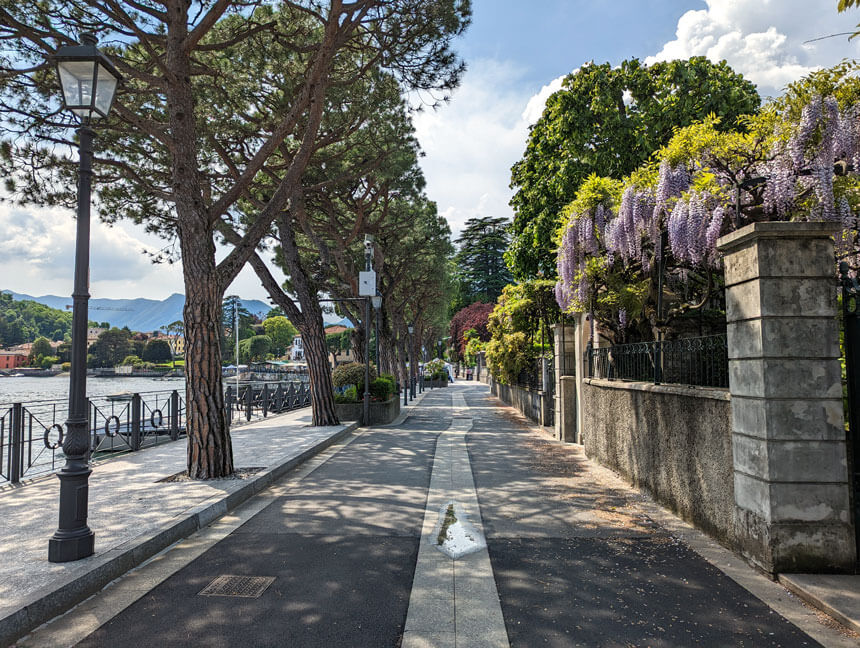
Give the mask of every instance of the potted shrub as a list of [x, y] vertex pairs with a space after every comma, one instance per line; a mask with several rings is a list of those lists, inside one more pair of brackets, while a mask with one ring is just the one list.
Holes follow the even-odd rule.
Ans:
[[[339, 420], [361, 420], [363, 415], [364, 376], [365, 366], [360, 363], [348, 363], [338, 366], [332, 373], [333, 384], [337, 391], [335, 398], [335, 408]], [[377, 377], [375, 371], [371, 366], [369, 390], [370, 396], [369, 419], [364, 425], [387, 424], [394, 420], [400, 412], [400, 402], [395, 393], [395, 382], [393, 376], [387, 374]]]

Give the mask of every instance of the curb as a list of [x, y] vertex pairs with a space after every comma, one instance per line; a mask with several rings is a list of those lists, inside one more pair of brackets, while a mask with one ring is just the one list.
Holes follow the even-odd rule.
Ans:
[[[790, 574], [780, 574], [777, 578], [778, 582], [791, 592], [810, 605], [827, 614], [850, 630], [860, 633], [860, 619], [853, 618], [829, 602], [823, 597], [818, 595], [811, 589], [807, 587], [796, 579]], [[856, 602], [854, 606], [856, 611]], [[803, 574], [798, 577], [802, 578]]]
[[0, 619], [0, 646], [8, 646], [49, 620], [62, 614], [100, 590], [112, 581], [138, 566], [167, 547], [203, 528], [269, 486], [289, 471], [352, 433], [358, 426], [356, 422], [347, 425], [340, 431], [314, 445], [303, 452], [257, 474], [235, 491], [220, 497], [214, 501], [210, 500], [188, 510], [178, 520], [166, 523], [154, 530], [109, 550], [75, 572], [37, 591], [25, 601], [21, 607]]

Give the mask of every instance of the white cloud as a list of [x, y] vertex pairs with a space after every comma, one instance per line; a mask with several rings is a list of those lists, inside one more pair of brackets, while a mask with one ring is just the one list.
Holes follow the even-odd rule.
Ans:
[[726, 60], [733, 68], [758, 85], [760, 93], [765, 96], [776, 96], [789, 83], [817, 69], [834, 65], [843, 59], [860, 56], [860, 41], [848, 41], [846, 35], [810, 42], [806, 41], [842, 32], [853, 31], [858, 16], [851, 13], [838, 14], [832, 0], [706, 0], [707, 9], [687, 11], [678, 21], [675, 39], [665, 44], [660, 52], [646, 59], [646, 63], [664, 60], [683, 59], [698, 55], [706, 56], [713, 61]]
[[[543, 112], [548, 98], [557, 91], [561, 89], [562, 83], [566, 75], [562, 75], [552, 80], [549, 84], [545, 85], [534, 95], [527, 102], [526, 107], [521, 116], [527, 125], [533, 125], [541, 116]], [[574, 69], [573, 73], [578, 71]]]
[[[70, 211], [64, 209], [21, 207], [5, 203], [0, 206], [0, 231], [2, 231], [3, 253], [0, 257], [0, 288], [37, 295], [48, 293], [71, 294], [73, 284], [76, 221]], [[144, 251], [151, 252], [158, 248], [141, 240], [123, 226], [110, 227], [100, 222], [93, 213], [90, 238], [90, 291], [93, 297], [115, 297], [142, 296], [165, 297], [172, 292], [182, 292], [182, 277], [177, 267], [154, 266]]]
[[509, 188], [510, 168], [524, 153], [529, 127], [538, 119], [550, 94], [560, 88], [562, 76], [536, 91], [522, 88], [523, 70], [513, 63], [490, 60], [470, 61], [469, 70], [448, 104], [419, 114], [415, 120], [416, 134], [426, 155], [421, 162], [428, 183], [427, 192], [430, 198], [438, 202], [440, 213], [446, 217], [456, 235], [469, 218], [487, 216], [513, 217], [508, 203], [512, 194]]

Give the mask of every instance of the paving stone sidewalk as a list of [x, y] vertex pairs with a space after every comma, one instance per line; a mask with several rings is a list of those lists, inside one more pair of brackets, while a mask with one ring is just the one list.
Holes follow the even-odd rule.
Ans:
[[295, 465], [355, 429], [355, 423], [329, 427], [312, 427], [310, 409], [301, 409], [235, 428], [232, 432], [235, 467], [262, 469], [242, 479], [176, 482], [159, 481], [186, 469], [186, 440], [182, 439], [97, 463], [90, 478], [88, 524], [95, 534], [95, 554], [89, 558], [61, 565], [47, 562], [48, 540], [58, 526], [59, 482], [52, 474], [0, 493], [0, 557], [0, 646], [7, 645], [17, 637], [75, 604], [174, 542], [202, 528], [272, 482]]

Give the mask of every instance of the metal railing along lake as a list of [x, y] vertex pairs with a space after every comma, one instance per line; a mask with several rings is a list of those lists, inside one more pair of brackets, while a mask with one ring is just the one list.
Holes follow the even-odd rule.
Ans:
[[591, 348], [586, 351], [586, 362], [589, 377], [647, 382], [723, 388], [728, 388], [728, 355], [726, 334], [701, 337], [633, 343], [601, 348]]
[[[176, 440], [185, 435], [186, 407], [184, 391], [173, 390], [120, 394], [88, 398], [88, 429], [90, 437], [90, 460], [95, 462], [122, 452], [132, 452], [161, 443]], [[62, 451], [68, 402], [64, 400], [0, 404], [0, 482], [19, 483], [21, 479], [59, 470], [66, 461]], [[238, 395], [235, 386], [228, 386], [225, 391], [225, 407], [231, 425], [310, 405], [310, 391], [306, 382], [239, 384]]]

